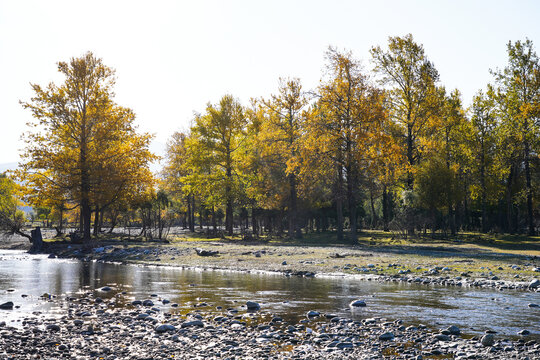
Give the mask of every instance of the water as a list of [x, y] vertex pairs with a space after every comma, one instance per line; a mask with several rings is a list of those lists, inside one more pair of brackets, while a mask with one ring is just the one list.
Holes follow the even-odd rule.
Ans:
[[[238, 308], [248, 300], [259, 302], [263, 311], [276, 314], [289, 321], [298, 321], [309, 309], [356, 319], [380, 317], [390, 320], [402, 319], [405, 324], [424, 324], [435, 330], [455, 325], [461, 328], [463, 333], [470, 335], [480, 334], [489, 329], [497, 331], [499, 335], [514, 337], [519, 330], [528, 329], [532, 338], [540, 339], [540, 309], [527, 307], [529, 303], [540, 303], [540, 293], [452, 287], [428, 286], [404, 283], [385, 283], [337, 278], [306, 278], [267, 274], [248, 274], [235, 272], [186, 270], [166, 267], [147, 267], [54, 259], [39, 255], [28, 255], [21, 251], [0, 250], [0, 302], [12, 301], [21, 308], [10, 311], [0, 311], [0, 319], [16, 325], [36, 311], [52, 315], [62, 314], [62, 302], [49, 302], [40, 296], [46, 293], [63, 297], [87, 291], [97, 291], [102, 298], [113, 296], [118, 292], [126, 291], [126, 301], [149, 298], [152, 293], [179, 304], [179, 309], [192, 309], [194, 304], [205, 302], [213, 306], [234, 307]], [[364, 299], [368, 307], [352, 310], [347, 306], [353, 299]], [[98, 290], [105, 285], [115, 288], [111, 292], [105, 293]]]

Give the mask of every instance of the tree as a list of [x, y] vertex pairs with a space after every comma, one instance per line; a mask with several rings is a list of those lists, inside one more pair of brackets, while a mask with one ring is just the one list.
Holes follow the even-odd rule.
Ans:
[[424, 52], [423, 46], [415, 43], [412, 34], [401, 37], [389, 37], [388, 51], [384, 51], [378, 46], [371, 49], [372, 58], [375, 65], [375, 71], [380, 75], [382, 84], [390, 86], [391, 115], [394, 121], [402, 126], [405, 146], [405, 152], [409, 169], [407, 173], [406, 185], [409, 190], [413, 189], [414, 175], [414, 167], [419, 163], [421, 156], [421, 139], [430, 135], [433, 129], [432, 122], [436, 118], [437, 104], [437, 90], [435, 85], [439, 78], [439, 75], [433, 64], [429, 61]]
[[260, 142], [263, 146], [262, 151], [262, 156], [267, 165], [279, 168], [280, 178], [288, 180], [283, 190], [288, 188], [288, 207], [289, 237], [301, 238], [302, 234], [298, 221], [297, 191], [299, 178], [301, 154], [303, 143], [305, 116], [302, 111], [308, 101], [306, 95], [303, 91], [299, 79], [280, 79], [278, 95], [272, 95], [270, 100], [260, 100], [264, 110], [264, 120], [261, 124]]
[[114, 70], [106, 66], [90, 52], [79, 58], [73, 58], [68, 62], [58, 62], [58, 71], [64, 75], [65, 81], [60, 85], [50, 84], [45, 88], [35, 84], [32, 85], [35, 95], [30, 102], [22, 102], [24, 108], [29, 109], [36, 121], [29, 124], [32, 129], [25, 136], [26, 146], [19, 176], [37, 197], [42, 199], [58, 197], [80, 208], [81, 216], [81, 229], [84, 240], [89, 240], [91, 233], [91, 218], [93, 210], [97, 219], [100, 212], [123, 196], [129, 196], [144, 187], [153, 185], [153, 178], [148, 168], [149, 164], [156, 157], [147, 150], [152, 136], [148, 134], [137, 134], [134, 124], [135, 115], [132, 110], [117, 105], [113, 100]]
[[233, 236], [233, 213], [235, 201], [239, 196], [241, 190], [239, 178], [243, 175], [238, 171], [241, 149], [246, 138], [246, 129], [247, 123], [243, 107], [230, 95], [225, 95], [217, 105], [207, 104], [206, 114], [196, 116], [194, 124], [191, 129], [191, 136], [187, 144], [189, 159], [188, 165], [191, 172], [184, 180], [194, 186], [205, 190], [207, 195], [225, 205], [226, 230], [229, 236]]
[[26, 237], [31, 241], [31, 237], [21, 232], [21, 229], [24, 224], [25, 217], [23, 212], [18, 209], [18, 201], [16, 195], [16, 183], [4, 173], [0, 173], [0, 229], [8, 232], [9, 233], [16, 233]]
[[506, 133], [520, 148], [519, 153], [524, 168], [526, 189], [527, 219], [528, 232], [531, 236], [535, 234], [533, 197], [533, 180], [531, 166], [531, 156], [538, 153], [540, 149], [540, 61], [533, 47], [533, 41], [528, 40], [524, 42], [518, 41], [514, 43], [510, 42], [507, 44], [508, 64], [503, 70], [492, 71], [496, 82], [496, 97], [503, 116], [503, 127]]
[[384, 111], [383, 92], [371, 85], [368, 80], [367, 76], [363, 74], [359, 63], [353, 59], [351, 53], [341, 53], [331, 47], [327, 53], [329, 78], [318, 88], [319, 102], [319, 112], [311, 122], [312, 129], [308, 131], [312, 139], [310, 149], [320, 148], [323, 154], [334, 166], [336, 175], [335, 196], [337, 219], [337, 234], [340, 241], [343, 236], [343, 214], [342, 209], [344, 197], [343, 190], [345, 183], [350, 225], [350, 241], [356, 242], [357, 236], [357, 203], [361, 172], [369, 165], [370, 153], [379, 139], [381, 134], [380, 126], [385, 116]]
[[496, 145], [497, 116], [495, 109], [495, 104], [492, 97], [480, 91], [473, 97], [473, 103], [470, 109], [470, 130], [465, 133], [469, 136], [467, 149], [470, 153], [470, 162], [474, 177], [477, 181], [472, 184], [472, 192], [473, 198], [480, 198], [481, 208], [481, 230], [486, 233], [489, 229], [487, 218], [487, 211], [488, 197], [489, 193], [495, 195], [497, 191], [493, 191], [495, 184], [496, 163], [495, 154], [497, 150]]

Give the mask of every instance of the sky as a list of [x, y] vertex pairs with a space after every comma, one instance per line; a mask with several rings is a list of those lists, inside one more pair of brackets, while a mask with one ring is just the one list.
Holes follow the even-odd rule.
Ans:
[[386, 48], [389, 36], [401, 36], [411, 33], [416, 42], [423, 44], [427, 56], [439, 71], [441, 82], [448, 90], [459, 89], [467, 107], [475, 92], [493, 81], [488, 69], [504, 68], [506, 61], [506, 44], [510, 41], [531, 39], [540, 53], [540, 1], [401, 0], [355, 1], [276, 0], [264, 1], [194, 0], [190, 1], [50, 0], [0, 0], [0, 170], [19, 161], [20, 150], [25, 146], [20, 137], [33, 117], [18, 103], [32, 98], [31, 83], [45, 85], [52, 81], [60, 85], [63, 79], [58, 73], [56, 63], [91, 52], [103, 59], [104, 64], [116, 69], [116, 102], [135, 111], [139, 130], [155, 134], [151, 150], [163, 156], [166, 142], [174, 132], [188, 129], [195, 112], [203, 112], [208, 102], [216, 103], [224, 94], [232, 94], [247, 106], [251, 98], [266, 97], [276, 92], [279, 77], [299, 77], [306, 90], [315, 89], [323, 75], [326, 49], [331, 46], [350, 51], [362, 62], [367, 72], [372, 68], [369, 50], [376, 45]]

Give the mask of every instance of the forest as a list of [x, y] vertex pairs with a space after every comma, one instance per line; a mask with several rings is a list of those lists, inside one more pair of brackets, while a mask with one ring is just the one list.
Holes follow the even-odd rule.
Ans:
[[[445, 89], [438, 72], [421, 45], [410, 35], [389, 38], [386, 45], [371, 48], [370, 70], [349, 52], [330, 47], [325, 55], [324, 75], [316, 89], [304, 89], [299, 78], [281, 78], [271, 96], [254, 98], [246, 105], [230, 94], [214, 100], [195, 114], [187, 130], [174, 132], [168, 141], [161, 173], [152, 175], [150, 164], [159, 158], [148, 149], [153, 135], [136, 131], [134, 111], [114, 103], [115, 72], [91, 53], [58, 64], [58, 70], [66, 77], [63, 84], [33, 85], [34, 98], [20, 102], [35, 118], [24, 135], [25, 148], [19, 169], [0, 178], [0, 226], [20, 234], [26, 220], [19, 207], [22, 203], [33, 207], [36, 218], [55, 226], [59, 235], [68, 227], [76, 228], [84, 241], [105, 231], [112, 233], [116, 227], [136, 227], [143, 237], [163, 239], [172, 225], [216, 236], [300, 238], [316, 231], [333, 233], [337, 241], [355, 243], [362, 229], [380, 229], [401, 236], [454, 236], [460, 232], [537, 234], [540, 220], [540, 62], [531, 40], [507, 42], [507, 63], [503, 69], [491, 69], [492, 82], [478, 91], [466, 109], [459, 89]], [[171, 122], [171, 130], [179, 127]]]

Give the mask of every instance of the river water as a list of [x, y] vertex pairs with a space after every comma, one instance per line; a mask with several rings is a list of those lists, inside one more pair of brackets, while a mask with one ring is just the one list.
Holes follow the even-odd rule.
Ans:
[[[150, 298], [152, 294], [179, 304], [178, 311], [192, 309], [194, 304], [205, 302], [213, 306], [240, 308], [248, 300], [260, 302], [262, 311], [275, 314], [289, 321], [296, 321], [311, 310], [357, 319], [380, 317], [390, 320], [402, 319], [405, 324], [424, 324], [435, 330], [457, 325], [467, 335], [478, 335], [487, 330], [497, 331], [499, 335], [515, 338], [519, 330], [526, 329], [531, 332], [530, 338], [540, 339], [540, 309], [527, 307], [529, 303], [540, 304], [540, 293], [453, 287], [432, 286], [404, 283], [383, 283], [347, 278], [318, 278], [288, 277], [276, 274], [251, 274], [223, 271], [203, 271], [164, 267], [152, 267], [57, 259], [49, 259], [43, 255], [29, 255], [21, 251], [0, 250], [0, 302], [13, 301], [18, 308], [11, 310], [0, 310], [0, 320], [15, 326], [20, 325], [23, 318], [35, 316], [39, 312], [46, 315], [62, 315], [62, 302], [51, 302], [41, 297], [45, 293], [63, 298], [89, 291], [96, 291], [98, 296], [105, 298], [124, 291], [126, 301]], [[354, 299], [364, 299], [368, 307], [351, 310], [347, 305]], [[114, 290], [109, 292], [98, 291], [104, 286], [110, 286]], [[169, 304], [160, 307], [169, 309]]]

